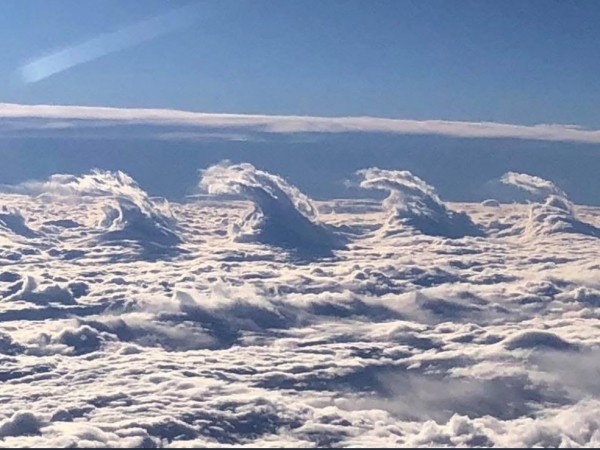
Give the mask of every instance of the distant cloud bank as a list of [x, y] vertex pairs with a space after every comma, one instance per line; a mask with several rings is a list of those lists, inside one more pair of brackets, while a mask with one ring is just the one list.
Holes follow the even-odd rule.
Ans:
[[206, 129], [225, 129], [249, 132], [282, 134], [301, 133], [335, 133], [356, 132], [424, 135], [439, 135], [466, 138], [506, 138], [548, 141], [563, 141], [587, 143], [600, 143], [600, 130], [587, 129], [574, 125], [551, 124], [521, 125], [490, 122], [470, 122], [435, 120], [413, 120], [382, 118], [365, 116], [357, 117], [331, 117], [279, 115], [236, 114], [206, 113], [166, 109], [121, 108], [54, 105], [31, 105], [0, 103], [0, 132], [8, 122], [16, 121], [9, 126], [10, 130], [32, 128], [24, 122], [34, 120], [41, 122], [35, 128], [53, 128], [52, 123], [59, 123], [65, 129], [76, 127], [102, 124], [114, 126], [123, 125], [153, 125], [183, 127], [199, 130]]

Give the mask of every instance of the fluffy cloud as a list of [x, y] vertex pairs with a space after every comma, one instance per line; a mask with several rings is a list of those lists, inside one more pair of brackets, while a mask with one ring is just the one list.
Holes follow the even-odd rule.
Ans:
[[324, 224], [318, 222], [317, 211], [310, 199], [279, 176], [262, 171], [247, 163], [232, 165], [226, 161], [202, 171], [200, 186], [211, 194], [237, 194], [253, 202], [255, 208], [244, 217], [242, 221], [235, 224], [232, 230], [236, 240], [240, 242], [258, 242], [289, 249], [304, 256], [330, 255], [333, 249], [343, 248], [344, 238], [336, 234]]
[[533, 203], [530, 208], [529, 216], [523, 228], [523, 235], [528, 238], [532, 238], [557, 233], [578, 233], [596, 237], [600, 237], [600, 229], [591, 224], [585, 223], [577, 218], [574, 206], [565, 193], [552, 182], [536, 176], [522, 173], [508, 172], [499, 180], [503, 183], [521, 189], [538, 198], [544, 199], [542, 203]]
[[[184, 252], [163, 257], [122, 259], [134, 249], [128, 239], [114, 239], [110, 245], [97, 245], [98, 237], [122, 226], [114, 214], [102, 227], [103, 209], [120, 199], [136, 206], [136, 214], [155, 213], [163, 205], [143, 193], [125, 175], [101, 173], [55, 177], [15, 194], [0, 194], [0, 203], [21, 214], [44, 239], [15, 239], [11, 230], [0, 231], [0, 296], [0, 447], [108, 447], [275, 446], [592, 446], [600, 442], [598, 367], [599, 241], [581, 233], [546, 233], [531, 241], [520, 237], [533, 205], [499, 203], [492, 208], [478, 204], [442, 203], [432, 187], [408, 172], [369, 170], [360, 174], [366, 187], [386, 190], [392, 198], [383, 204], [374, 200], [310, 200], [276, 175], [245, 165], [221, 164], [203, 173], [206, 188], [216, 194], [170, 205]], [[236, 241], [226, 232], [229, 224], [246, 224], [249, 208], [283, 226], [294, 220], [338, 234], [344, 229], [345, 249], [335, 252], [335, 258], [289, 259], [289, 247]], [[413, 231], [401, 221], [424, 213], [443, 225], [458, 212], [465, 212], [484, 234], [480, 237], [455, 239]], [[571, 205], [581, 223], [598, 224], [598, 208]], [[397, 231], [383, 239], [376, 232], [392, 217]], [[550, 195], [548, 208], [561, 208], [557, 194]], [[257, 234], [273, 229], [258, 219]]]
[[32, 195], [39, 195], [51, 200], [68, 199], [73, 202], [86, 202], [86, 197], [98, 197], [102, 199], [101, 209], [102, 214], [97, 224], [103, 231], [99, 238], [100, 242], [110, 242], [135, 241], [142, 247], [145, 257], [154, 257], [166, 254], [175, 249], [182, 242], [177, 230], [177, 224], [167, 201], [151, 200], [146, 192], [128, 175], [120, 171], [114, 172], [93, 169], [91, 173], [80, 176], [56, 174], [43, 181], [28, 181], [11, 188], [12, 191]]
[[0, 228], [20, 236], [28, 238], [34, 237], [38, 234], [29, 228], [26, 224], [25, 218], [17, 211], [5, 206], [0, 206]]
[[523, 190], [535, 196], [546, 197], [550, 195], [558, 195], [556, 196], [566, 197], [566, 194], [552, 182], [539, 177], [523, 173], [511, 172], [507, 172], [500, 178], [500, 182]]
[[480, 235], [481, 231], [473, 223], [466, 213], [450, 211], [442, 202], [432, 187], [408, 171], [396, 171], [371, 168], [358, 171], [357, 173], [362, 179], [359, 186], [368, 189], [376, 189], [388, 191], [389, 195], [384, 201], [384, 207], [390, 214], [383, 230], [385, 235], [395, 234], [405, 226], [414, 228], [425, 234], [445, 236], [455, 238], [470, 235]]

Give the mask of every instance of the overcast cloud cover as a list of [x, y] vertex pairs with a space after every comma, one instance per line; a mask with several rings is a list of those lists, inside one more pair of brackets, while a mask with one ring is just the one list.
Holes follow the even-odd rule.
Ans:
[[150, 197], [128, 174], [98, 170], [78, 176], [62, 174], [3, 188], [0, 216], [0, 361], [0, 443], [4, 446], [180, 447], [238, 445], [273, 446], [592, 446], [600, 444], [597, 307], [600, 303], [598, 209], [572, 204], [557, 185], [532, 174], [511, 173], [501, 178], [539, 196], [526, 203], [446, 203], [433, 187], [409, 171], [366, 168], [357, 173], [359, 187], [386, 191], [385, 200], [354, 199], [315, 201], [278, 175], [247, 164], [224, 162], [198, 170], [199, 195], [181, 203]]

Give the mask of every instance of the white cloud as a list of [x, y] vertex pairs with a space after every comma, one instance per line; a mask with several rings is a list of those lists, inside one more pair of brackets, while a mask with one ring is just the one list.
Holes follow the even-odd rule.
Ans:
[[257, 169], [249, 163], [235, 164], [225, 161], [203, 170], [199, 186], [211, 194], [230, 194], [239, 195], [253, 202], [255, 207], [243, 220], [234, 225], [231, 231], [237, 241], [244, 242], [259, 242], [274, 245], [307, 255], [330, 255], [333, 248], [343, 248], [344, 239], [317, 220], [317, 210], [310, 198], [279, 176]]
[[[426, 135], [431, 134], [467, 138], [510, 138], [549, 141], [566, 141], [588, 143], [600, 143], [600, 130], [587, 129], [573, 125], [550, 124], [522, 125], [488, 122], [471, 122], [436, 120], [412, 120], [370, 117], [330, 117], [282, 115], [234, 114], [207, 113], [165, 109], [120, 108], [56, 105], [31, 105], [0, 103], [0, 118], [13, 120], [33, 119], [53, 121], [65, 121], [72, 120], [87, 121], [82, 125], [100, 122], [113, 125], [129, 125], [133, 124], [179, 126], [198, 128], [218, 128], [241, 129], [251, 132], [259, 132], [283, 134], [292, 133], [334, 133], [357, 132]], [[166, 135], [172, 140], [178, 135]], [[190, 135], [186, 134], [182, 137], [188, 140]]]
[[532, 203], [529, 216], [524, 228], [523, 232], [526, 239], [561, 232], [586, 234], [591, 236], [600, 237], [600, 229], [591, 224], [580, 221], [577, 217], [573, 203], [568, 199], [567, 194], [551, 181], [535, 176], [523, 173], [508, 172], [500, 178], [500, 183], [520, 189], [538, 198], [545, 198], [544, 203]]
[[500, 178], [500, 182], [504, 184], [513, 186], [526, 191], [532, 194], [542, 196], [557, 195], [562, 197], [566, 197], [566, 194], [551, 181], [535, 176], [524, 173], [511, 172], [507, 172]]
[[356, 172], [362, 179], [359, 186], [366, 189], [377, 189], [389, 192], [389, 196], [384, 200], [383, 205], [390, 214], [386, 224], [382, 227], [383, 235], [395, 234], [407, 227], [412, 227], [426, 234], [450, 237], [461, 237], [469, 235], [480, 235], [481, 232], [464, 212], [451, 211], [445, 206], [436, 193], [434, 188], [418, 177], [408, 171], [384, 170], [377, 168], [369, 168]]
[[[148, 251], [167, 250], [182, 242], [177, 233], [176, 220], [166, 200], [152, 200], [131, 177], [120, 171], [114, 172], [99, 170], [94, 170], [80, 177], [64, 174], [54, 174], [44, 181], [32, 180], [10, 187], [5, 188], [10, 191], [41, 196], [49, 200], [68, 199], [73, 202], [86, 203], [88, 197], [99, 197], [107, 200], [100, 206], [103, 213], [98, 225], [104, 232], [99, 241], [108, 242], [127, 240], [136, 241]], [[27, 230], [22, 217], [3, 213], [0, 208], [0, 227], [8, 220], [14, 230], [24, 230], [19, 233], [24, 235]]]
[[[515, 234], [501, 235], [495, 221], [510, 226], [527, 222], [530, 205], [433, 204], [468, 212], [487, 237], [458, 239], [403, 232], [384, 239], [372, 239], [372, 232], [383, 224], [389, 214], [377, 200], [306, 200], [275, 175], [244, 165], [212, 169], [212, 187], [222, 192], [257, 188], [260, 195], [285, 193], [290, 202], [305, 200], [306, 218], [348, 230], [347, 249], [336, 251], [336, 260], [289, 261], [277, 246], [233, 241], [226, 233], [228, 224], [242, 220], [252, 199], [220, 201], [207, 196], [171, 205], [186, 252], [154, 260], [113, 258], [131, 250], [126, 240], [91, 248], [88, 244], [99, 230], [86, 217], [116, 196], [136, 198], [142, 206], [148, 198], [124, 174], [62, 175], [27, 187], [38, 196], [0, 193], [0, 204], [21, 213], [44, 238], [17, 240], [12, 232], [0, 228], [0, 308], [0, 447], [95, 447], [272, 446], [345, 447], [375, 445], [386, 447], [431, 446], [597, 446], [600, 442], [598, 364], [600, 281], [600, 241], [582, 233], [545, 233], [539, 241], [520, 240]], [[419, 198], [438, 200], [432, 187], [408, 174], [371, 171], [378, 184]], [[581, 219], [598, 224], [600, 208], [580, 208]], [[64, 255], [80, 250], [76, 259]]]

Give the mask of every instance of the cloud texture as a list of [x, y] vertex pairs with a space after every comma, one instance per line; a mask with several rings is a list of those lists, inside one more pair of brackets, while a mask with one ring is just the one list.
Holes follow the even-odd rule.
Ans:
[[[534, 239], [522, 239], [533, 207], [564, 211], [563, 216], [593, 226], [600, 226], [600, 209], [567, 203], [553, 192], [543, 204], [443, 203], [433, 188], [410, 172], [368, 169], [359, 173], [364, 187], [389, 191], [388, 200], [311, 200], [277, 175], [246, 164], [222, 163], [202, 171], [201, 185], [211, 193], [168, 205], [149, 197], [130, 177], [121, 173], [94, 172], [80, 176], [62, 175], [22, 185], [0, 194], [2, 211], [19, 226], [0, 226], [0, 447], [116, 447], [171, 448], [209, 446], [335, 447], [380, 446], [589, 447], [600, 444], [599, 327], [600, 281], [600, 242], [594, 235], [578, 232], [538, 233]], [[290, 244], [278, 240], [282, 227], [291, 227], [297, 242], [309, 246], [317, 233], [345, 237], [344, 249], [332, 249], [333, 257], [289, 258]], [[139, 250], [171, 216], [180, 251], [150, 257]], [[424, 233], [416, 219], [424, 217], [445, 231], [460, 212], [483, 233], [479, 236]], [[240, 243], [227, 230], [235, 224], [254, 238]], [[110, 244], [99, 240], [109, 232], [135, 229], [137, 234], [113, 235]], [[23, 222], [36, 236], [26, 237], [14, 232]], [[103, 213], [118, 204], [120, 213]], [[380, 234], [392, 224], [396, 233]], [[152, 224], [152, 234], [139, 224]]]

